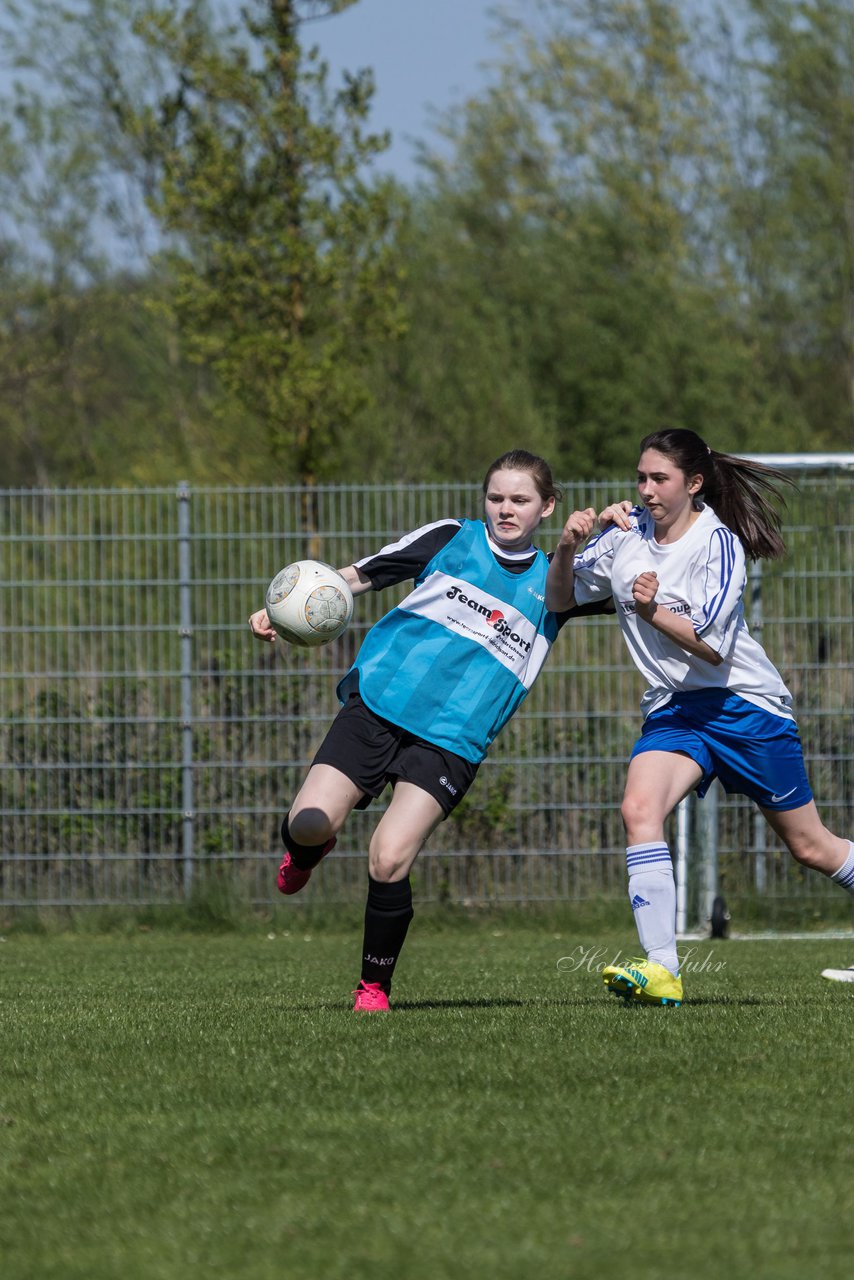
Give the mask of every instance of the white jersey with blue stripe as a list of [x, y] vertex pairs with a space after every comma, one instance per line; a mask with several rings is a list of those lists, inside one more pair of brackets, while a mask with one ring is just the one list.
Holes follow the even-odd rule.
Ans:
[[[722, 687], [777, 715], [792, 719], [790, 691], [758, 642], [750, 635], [744, 616], [743, 595], [746, 582], [746, 559], [740, 541], [707, 504], [689, 530], [672, 545], [655, 542], [653, 518], [645, 508], [637, 507], [630, 513], [631, 529], [625, 532], [613, 526], [596, 537], [574, 558], [576, 603], [585, 604], [612, 593], [622, 631], [634, 663], [649, 684], [640, 705], [644, 716], [668, 703], [676, 693]], [[647, 571], [655, 571], [660, 585], [655, 600], [674, 614], [689, 617], [697, 635], [723, 659], [717, 667], [690, 653], [637, 616], [631, 588], [637, 577]]]

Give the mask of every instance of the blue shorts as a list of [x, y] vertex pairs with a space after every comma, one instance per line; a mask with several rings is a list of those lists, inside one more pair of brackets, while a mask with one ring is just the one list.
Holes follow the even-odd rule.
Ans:
[[704, 772], [696, 791], [703, 797], [716, 776], [727, 793], [744, 794], [764, 809], [786, 811], [805, 805], [814, 799], [805, 769], [799, 733], [795, 722], [767, 711], [724, 689], [711, 689], [678, 694], [664, 707], [650, 714], [643, 725], [642, 735], [633, 748], [631, 758], [649, 751], [681, 752], [694, 760]]

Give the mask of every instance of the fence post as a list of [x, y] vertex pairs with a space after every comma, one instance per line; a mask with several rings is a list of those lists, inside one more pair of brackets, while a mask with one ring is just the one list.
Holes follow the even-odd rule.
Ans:
[[719, 781], [715, 780], [710, 787], [706, 797], [697, 807], [697, 817], [699, 860], [699, 898], [697, 906], [699, 926], [705, 926], [711, 919], [714, 900], [718, 893], [718, 817], [719, 797], [721, 789]]
[[194, 862], [194, 817], [193, 736], [193, 688], [191, 550], [190, 490], [186, 482], [181, 482], [177, 491], [178, 511], [180, 679], [180, 707], [182, 754], [182, 829], [183, 885], [185, 900], [192, 889]]
[[676, 935], [683, 935], [687, 930], [688, 907], [688, 862], [692, 795], [688, 795], [677, 805], [676, 816], [677, 827], [676, 834], [676, 865], [675, 869], [676, 889]]
[[[757, 894], [765, 894], [767, 887], [766, 837], [766, 825], [764, 817], [757, 808], [754, 814], [753, 827], [754, 857], [754, 883]], [[760, 643], [763, 624], [762, 595], [762, 562], [758, 560], [751, 564], [749, 572], [750, 592], [750, 614], [749, 623], [751, 631]]]

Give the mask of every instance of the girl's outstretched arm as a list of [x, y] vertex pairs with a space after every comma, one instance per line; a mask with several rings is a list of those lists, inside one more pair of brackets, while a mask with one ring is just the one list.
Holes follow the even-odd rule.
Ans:
[[[276, 639], [277, 634], [271, 625], [265, 608], [252, 613], [247, 621], [253, 635], [258, 639], [273, 643]], [[371, 580], [354, 565], [351, 565], [336, 571], [346, 581], [354, 597], [371, 589]]]
[[563, 612], [575, 606], [573, 562], [577, 550], [592, 532], [596, 518], [596, 512], [591, 508], [572, 513], [566, 522], [549, 568], [546, 581], [546, 608], [552, 612]]
[[372, 583], [370, 578], [354, 565], [350, 565], [337, 571], [345, 580], [350, 588], [351, 592], [354, 597], [363, 593], [371, 589]]

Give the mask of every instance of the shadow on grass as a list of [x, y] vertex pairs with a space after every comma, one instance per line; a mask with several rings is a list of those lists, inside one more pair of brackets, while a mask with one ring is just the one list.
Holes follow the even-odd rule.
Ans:
[[740, 996], [722, 995], [720, 996], [704, 996], [692, 997], [684, 1001], [684, 1006], [693, 1007], [716, 1006], [746, 1007], [753, 1006], [776, 1007], [806, 1003], [815, 1003], [811, 996], [802, 997], [797, 996], [774, 995], [760, 996]]
[[[443, 1010], [527, 1009], [533, 1011], [539, 1009], [566, 1010], [619, 1008], [642, 1012], [649, 1015], [650, 1011], [658, 1010], [677, 1017], [678, 1012], [709, 1007], [772, 1007], [791, 1006], [799, 1003], [798, 997], [774, 996], [735, 996], [727, 995], [690, 997], [680, 1006], [663, 1006], [614, 996], [609, 999], [606, 995], [593, 994], [585, 996], [572, 996], [560, 999], [533, 996], [528, 998], [490, 997], [451, 999], [392, 1000], [390, 1013], [413, 1013]], [[353, 1013], [352, 1004], [340, 1000], [302, 1002], [285, 1006], [288, 1012], [301, 1013], [334, 1012]]]
[[[423, 1010], [448, 1009], [464, 1009], [512, 1007], [525, 1007], [543, 1003], [557, 1003], [532, 1000], [493, 998], [479, 998], [481, 999], [415, 1000], [393, 1000], [390, 1012], [409, 1012]], [[306, 1003], [287, 1006], [291, 1010], [300, 1012], [325, 1011], [339, 1011], [343, 1008], [339, 1001], [326, 1001], [312, 1004]], [[353, 1012], [352, 1005], [347, 1005], [345, 1011]]]
[[515, 1008], [526, 1007], [539, 1002], [534, 999], [508, 998], [497, 998], [484, 997], [480, 998], [406, 1000], [395, 1001], [392, 1008], [397, 1011], [411, 1011], [442, 1009]]
[[664, 1006], [598, 994], [571, 996], [559, 999], [534, 996], [526, 999], [504, 998], [492, 998], [433, 1000], [405, 1000], [392, 1002], [392, 1011], [412, 1011], [437, 1009], [496, 1008], [563, 1009], [623, 1007], [646, 1010], [659, 1009], [675, 1013], [678, 1008], [698, 1008], [706, 1006], [721, 1006], [742, 1007], [755, 1006], [776, 1007], [798, 1003], [797, 997], [773, 996], [710, 996], [690, 997], [679, 1006]]
[[678, 1009], [699, 1009], [705, 1007], [771, 1007], [792, 1006], [804, 1003], [814, 1004], [812, 997], [806, 997], [802, 1000], [797, 996], [741, 996], [722, 995], [691, 997], [684, 999], [681, 1006], [664, 1006], [616, 996], [611, 1002], [612, 1008], [615, 1004], [621, 1007], [646, 1010], [655, 1009], [664, 1009], [669, 1012], [674, 1012]]
[[406, 1000], [393, 1002], [391, 1011], [407, 1011], [450, 1009], [521, 1008], [536, 1009], [576, 1009], [625, 1007], [645, 1011], [660, 1009], [670, 1013], [676, 1013], [678, 1009], [718, 1006], [743, 1007], [754, 1006], [777, 1007], [798, 1002], [796, 998], [770, 995], [766, 997], [748, 996], [741, 997], [725, 996], [693, 997], [685, 1000], [681, 1006], [663, 1006], [615, 997], [609, 999], [598, 994], [592, 994], [587, 996], [574, 996], [561, 999], [532, 997], [527, 999], [495, 998], [432, 1000]]
[[[566, 1009], [583, 1007], [600, 1006], [604, 1003], [599, 995], [559, 999], [532, 997], [526, 999], [495, 997], [452, 999], [392, 1000], [390, 1013], [407, 1013], [438, 1010], [522, 1008], [531, 1009]], [[300, 1003], [286, 1006], [290, 1011], [303, 1013], [318, 1012], [353, 1011], [351, 1005], [344, 1006], [338, 1001], [326, 1001], [314, 1003]]]

